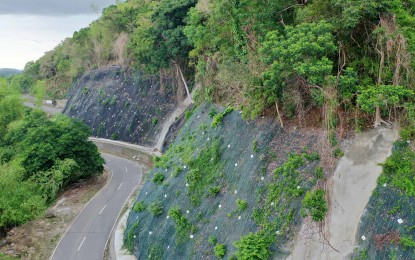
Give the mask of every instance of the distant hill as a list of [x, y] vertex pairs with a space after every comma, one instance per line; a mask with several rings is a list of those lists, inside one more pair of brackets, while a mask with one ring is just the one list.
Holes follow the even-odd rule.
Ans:
[[5, 68], [1, 68], [0, 71], [0, 77], [6, 77], [11, 76], [16, 74], [20, 74], [22, 71], [17, 69]]

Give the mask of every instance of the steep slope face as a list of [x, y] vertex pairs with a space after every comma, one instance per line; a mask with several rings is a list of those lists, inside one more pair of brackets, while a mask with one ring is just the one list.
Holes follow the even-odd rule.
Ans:
[[243, 121], [238, 112], [221, 109], [213, 118], [216, 108], [210, 105], [202, 105], [196, 109], [183, 125], [177, 137], [163, 157], [156, 159], [156, 166], [150, 174], [139, 195], [128, 218], [124, 241], [124, 245], [140, 259], [213, 259], [215, 254], [225, 258], [230, 258], [236, 255], [244, 259], [242, 255], [252, 253], [249, 242], [253, 237], [253, 246], [258, 246], [263, 255], [283, 257], [282, 247], [298, 229], [302, 217], [300, 213], [302, 197], [318, 182], [319, 156], [313, 151], [318, 145], [318, 135], [312, 134], [306, 135], [298, 131], [288, 132], [280, 128], [271, 120]]
[[355, 250], [354, 259], [414, 259], [415, 255], [415, 210], [414, 206], [415, 200], [415, 146], [413, 142], [405, 140], [400, 140], [395, 142], [392, 150], [392, 154], [383, 165], [383, 170], [378, 180], [375, 188], [362, 216], [356, 239], [358, 246]]
[[389, 156], [392, 145], [398, 135], [396, 129], [378, 128], [366, 132], [357, 134], [345, 156], [341, 158], [332, 177], [329, 181], [331, 193], [330, 196], [331, 205], [330, 210], [326, 217], [323, 228], [314, 226], [309, 223], [304, 223], [297, 243], [293, 250], [292, 254], [288, 259], [292, 260], [301, 259], [319, 260], [322, 259], [349, 259], [354, 247], [357, 228], [359, 223], [359, 220], [370, 197], [376, 185], [376, 181], [382, 169], [380, 165]]
[[115, 139], [145, 145], [153, 145], [156, 141], [162, 125], [168, 114], [175, 108], [176, 100], [176, 89], [172, 79], [165, 79], [160, 85], [160, 78], [155, 76], [148, 76], [138, 72], [126, 72], [117, 66], [97, 70], [84, 75], [74, 83], [68, 95], [68, 101], [63, 114], [81, 119], [91, 128], [93, 135], [98, 137]]

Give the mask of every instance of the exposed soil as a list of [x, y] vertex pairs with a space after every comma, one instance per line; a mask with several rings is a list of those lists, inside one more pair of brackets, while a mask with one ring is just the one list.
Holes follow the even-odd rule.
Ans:
[[50, 257], [61, 237], [85, 205], [106, 183], [110, 174], [106, 172], [102, 175], [86, 180], [81, 181], [71, 186], [59, 196], [54, 204], [47, 211], [44, 217], [26, 223], [9, 231], [6, 236], [0, 240], [0, 251], [8, 255], [17, 257], [23, 260], [44, 260]]

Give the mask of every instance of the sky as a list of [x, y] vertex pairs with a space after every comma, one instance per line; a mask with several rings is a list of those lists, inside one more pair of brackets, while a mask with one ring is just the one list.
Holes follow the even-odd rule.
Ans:
[[0, 0], [0, 68], [10, 68], [23, 69], [25, 64], [29, 61], [36, 60], [42, 56], [46, 52], [51, 50], [66, 38], [71, 37], [74, 32], [89, 25], [92, 21], [97, 19], [103, 8], [115, 3], [117, 0]]

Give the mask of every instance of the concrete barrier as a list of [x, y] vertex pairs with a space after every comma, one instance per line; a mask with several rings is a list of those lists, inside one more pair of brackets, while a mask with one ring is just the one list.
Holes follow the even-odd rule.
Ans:
[[99, 138], [91, 137], [89, 139], [94, 142], [100, 151], [121, 157], [131, 160], [143, 163], [150, 169], [153, 167], [153, 160], [154, 156], [160, 156], [161, 153], [151, 148], [133, 144], [117, 141]]

